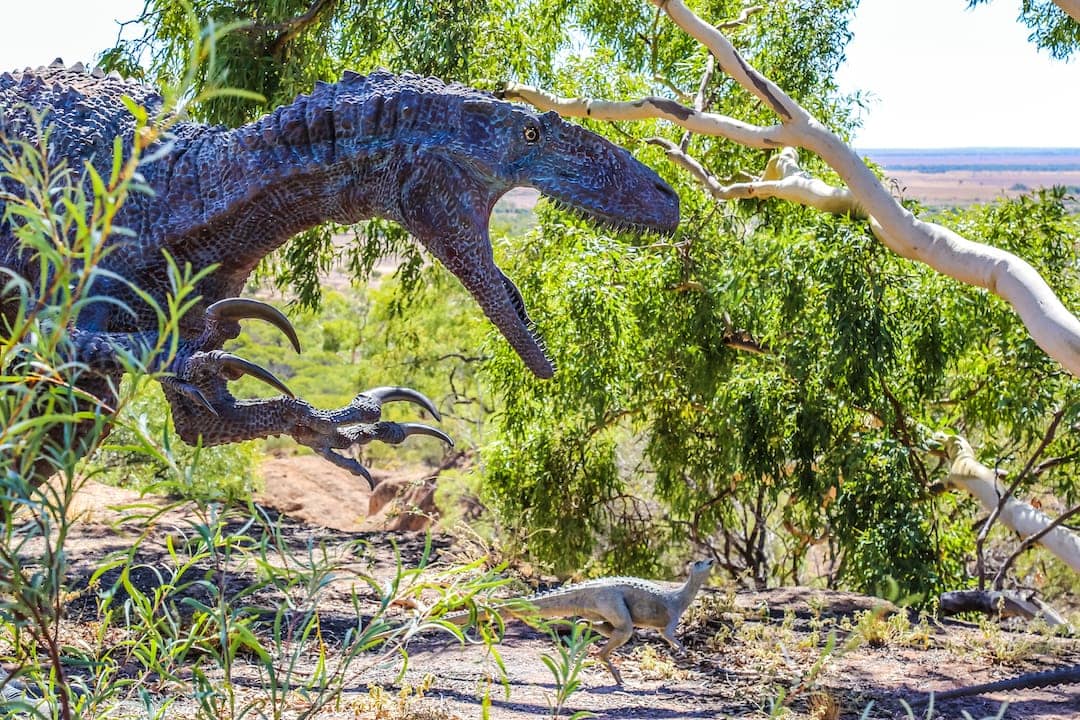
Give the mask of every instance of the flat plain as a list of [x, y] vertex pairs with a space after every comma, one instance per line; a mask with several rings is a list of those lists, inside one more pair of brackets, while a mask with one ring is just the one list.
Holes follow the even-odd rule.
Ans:
[[861, 156], [868, 157], [882, 168], [895, 193], [903, 199], [916, 200], [930, 207], [939, 208], [989, 202], [1002, 197], [1013, 197], [1042, 188], [1064, 186], [1075, 196], [1080, 197], [1080, 148], [956, 148], [950, 149], [868, 149], [858, 151]]

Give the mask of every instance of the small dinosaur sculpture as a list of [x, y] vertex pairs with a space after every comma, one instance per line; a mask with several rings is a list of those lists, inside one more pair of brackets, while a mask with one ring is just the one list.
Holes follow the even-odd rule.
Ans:
[[[413, 75], [377, 71], [366, 76], [347, 71], [337, 84], [323, 83], [259, 120], [235, 129], [177, 121], [166, 140], [149, 149], [139, 167], [143, 184], [153, 192], [132, 194], [115, 219], [131, 236], [112, 235], [100, 267], [117, 275], [96, 283], [94, 293], [109, 300], [87, 305], [69, 331], [74, 357], [96, 373], [77, 382], [105, 408], [112, 407], [122, 370], [118, 357], [154, 345], [157, 317], [135, 287], [164, 308], [170, 287], [165, 253], [198, 271], [215, 264], [218, 268], [196, 286], [202, 300], [183, 317], [181, 345], [162, 384], [180, 438], [206, 446], [285, 434], [373, 484], [369, 471], [354, 459], [340, 453], [374, 440], [397, 444], [410, 435], [427, 434], [451, 442], [443, 432], [423, 424], [381, 422], [381, 404], [400, 399], [418, 404], [438, 420], [439, 413], [429, 399], [408, 388], [376, 388], [336, 410], [321, 410], [296, 397], [271, 372], [221, 349], [240, 332], [239, 320], [258, 317], [279, 327], [299, 352], [297, 337], [283, 314], [263, 303], [236, 297], [261, 259], [300, 231], [328, 221], [350, 224], [374, 216], [400, 223], [461, 281], [535, 376], [548, 378], [555, 372], [516, 287], [495, 264], [488, 234], [488, 218], [497, 199], [514, 186], [532, 186], [554, 201], [608, 227], [671, 233], [679, 222], [679, 202], [672, 188], [625, 150], [551, 112], [542, 114], [465, 86]], [[88, 161], [108, 178], [116, 136], [130, 154], [136, 122], [120, 98], [127, 96], [156, 116], [164, 105], [159, 92], [119, 76], [56, 61], [51, 66], [0, 74], [0, 145], [17, 154], [20, 142], [36, 143], [39, 135], [30, 111], [49, 111], [51, 163], [64, 162], [78, 173]], [[21, 219], [6, 215], [0, 199], [0, 269], [37, 284], [35, 259], [16, 238]], [[270, 399], [236, 400], [226, 383], [247, 374], [266, 382], [286, 395]], [[0, 190], [19, 198], [26, 190], [10, 178], [0, 178]], [[0, 298], [0, 318], [11, 319], [13, 309]]]
[[987, 693], [1040, 688], [1058, 685], [1069, 685], [1080, 684], [1080, 664], [1041, 672], [1028, 673], [998, 681], [963, 687], [934, 693], [916, 701], [919, 706], [929, 704], [931, 696], [936, 701], [972, 696]]
[[[661, 635], [676, 652], [683, 653], [686, 649], [675, 636], [675, 631], [682, 615], [690, 605], [712, 570], [713, 560], [702, 560], [691, 564], [688, 580], [681, 586], [673, 588], [635, 577], [617, 577], [601, 578], [503, 602], [490, 609], [504, 619], [537, 617], [546, 618], [581, 618], [591, 622], [593, 629], [608, 639], [598, 655], [618, 685], [622, 684], [621, 675], [610, 659], [612, 652], [630, 640], [635, 627], [658, 628]], [[490, 617], [485, 610], [479, 613], [457, 612], [446, 615], [442, 619], [463, 627], [475, 620], [485, 620]]]

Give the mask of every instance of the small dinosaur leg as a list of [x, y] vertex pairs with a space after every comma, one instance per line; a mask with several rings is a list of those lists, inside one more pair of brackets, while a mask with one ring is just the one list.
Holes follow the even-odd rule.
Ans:
[[681, 655], [685, 654], [686, 650], [685, 646], [678, 639], [674, 634], [678, 624], [679, 618], [675, 618], [672, 622], [667, 625], [661, 632], [661, 636], [673, 648], [677, 655]]
[[610, 638], [614, 632], [614, 628], [610, 623], [604, 622], [591, 623], [591, 628], [605, 638]]
[[603, 630], [610, 630], [605, 636], [609, 639], [600, 650], [599, 657], [605, 665], [618, 685], [624, 684], [620, 673], [610, 660], [612, 652], [629, 641], [633, 634], [633, 624], [632, 617], [623, 599], [619, 598], [608, 606], [598, 609], [599, 613], [605, 618], [606, 622], [597, 624], [604, 627], [600, 634], [605, 634]]

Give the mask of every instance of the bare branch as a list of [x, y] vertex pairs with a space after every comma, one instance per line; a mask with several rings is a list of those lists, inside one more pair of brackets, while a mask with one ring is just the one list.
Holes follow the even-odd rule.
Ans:
[[[997, 505], [990, 514], [979, 533], [976, 540], [977, 573], [980, 591], [984, 587], [983, 568], [983, 546], [992, 526], [999, 516], [1007, 501], [1014, 496], [1019, 486], [1030, 473], [1035, 462], [1042, 454], [1055, 436], [1057, 428], [1064, 414], [1064, 409], [1059, 409], [1054, 414], [1037, 449], [1029, 458], [1024, 468], [1000, 498]], [[998, 580], [1002, 577], [1000, 570], [995, 579], [993, 587], [998, 588]]]
[[693, 98], [687, 93], [680, 88], [670, 79], [657, 74], [652, 77], [654, 81], [662, 85], [672, 92], [677, 97], [679, 101], [684, 103], [692, 101]]
[[[693, 99], [693, 107], [696, 112], [703, 112], [706, 108], [706, 91], [712, 79], [715, 69], [715, 57], [710, 53], [706, 60], [706, 66], [699, 84], [698, 90]], [[689, 142], [693, 134], [688, 129], [683, 135], [679, 144], [680, 149], [684, 152], [688, 149]]]
[[653, 119], [657, 118], [668, 120], [689, 130], [702, 134], [723, 137], [747, 146], [762, 149], [773, 149], [792, 144], [793, 137], [781, 126], [760, 127], [719, 114], [696, 111], [671, 99], [656, 97], [648, 97], [633, 101], [611, 101], [580, 98], [562, 98], [531, 86], [510, 83], [503, 89], [503, 96], [509, 99], [520, 99], [542, 110], [553, 110], [562, 116], [612, 121]]
[[743, 9], [739, 16], [734, 19], [720, 23], [716, 26], [720, 31], [735, 29], [746, 24], [752, 15], [762, 12], [765, 8], [762, 6], [750, 6]]
[[786, 148], [771, 158], [762, 179], [723, 185], [695, 159], [683, 151], [675, 144], [663, 138], [653, 137], [645, 141], [664, 148], [667, 157], [693, 175], [717, 200], [778, 198], [817, 209], [832, 214], [847, 214], [864, 219], [866, 215], [849, 190], [832, 186], [803, 172], [799, 166], [796, 151], [792, 148]]
[[[1006, 497], [999, 514], [1002, 523], [1024, 538], [1038, 535], [1037, 541], [1075, 571], [1080, 572], [1080, 536], [1064, 527], [1061, 522], [1053, 521], [1043, 512], [1013, 497]], [[945, 444], [945, 451], [951, 462], [950, 472], [945, 482], [950, 486], [963, 489], [976, 497], [987, 511], [995, 511], [1004, 493], [995, 471], [978, 462], [970, 445], [964, 438], [957, 436], [937, 436]]]
[[250, 31], [263, 32], [274, 31], [278, 33], [269, 47], [269, 53], [276, 58], [288, 43], [294, 39], [307, 27], [317, 21], [323, 11], [333, 7], [336, 0], [313, 0], [312, 4], [304, 14], [279, 23], [254, 25], [250, 27]]
[[1064, 525], [1066, 520], [1080, 513], [1080, 504], [1061, 514], [1044, 528], [1038, 532], [1025, 539], [1021, 544], [1006, 560], [996, 574], [993, 583], [994, 589], [999, 589], [1003, 582], [1005, 574], [1019, 556], [1028, 550], [1049, 533]]

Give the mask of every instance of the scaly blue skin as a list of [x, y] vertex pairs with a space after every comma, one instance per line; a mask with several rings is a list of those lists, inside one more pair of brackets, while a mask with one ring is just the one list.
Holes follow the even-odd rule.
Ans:
[[[526, 314], [520, 293], [494, 263], [487, 227], [493, 205], [508, 189], [525, 185], [605, 226], [670, 233], [678, 226], [678, 197], [663, 180], [623, 149], [551, 113], [540, 114], [464, 86], [408, 74], [396, 76], [382, 71], [365, 76], [347, 72], [339, 83], [325, 84], [237, 130], [191, 123], [176, 123], [167, 146], [151, 149], [139, 169], [154, 194], [131, 196], [116, 221], [136, 234], [134, 242], [112, 237], [115, 249], [102, 264], [163, 303], [169, 288], [163, 251], [198, 270], [215, 264], [219, 267], [197, 287], [203, 301], [184, 318], [183, 345], [163, 386], [179, 433], [184, 440], [211, 445], [285, 433], [359, 475], [371, 478], [357, 462], [334, 452], [375, 439], [395, 443], [414, 433], [446, 436], [427, 426], [379, 422], [382, 401], [410, 399], [438, 416], [430, 401], [409, 390], [383, 388], [361, 394], [347, 407], [325, 412], [291, 396], [240, 402], [228, 392], [226, 381], [251, 373], [285, 390], [269, 373], [219, 350], [239, 332], [238, 319], [261, 317], [292, 333], [282, 315], [260, 303], [233, 301], [260, 259], [301, 231], [329, 220], [347, 224], [378, 216], [401, 224], [459, 279], [534, 374], [547, 379], [555, 371]], [[116, 76], [106, 77], [56, 63], [51, 67], [0, 75], [0, 136], [34, 141], [34, 128], [23, 106], [51, 109], [53, 163], [62, 159], [75, 168], [88, 160], [107, 175], [116, 134], [130, 147], [135, 122], [119, 100], [126, 94], [155, 114], [163, 103], [157, 92]], [[126, 284], [116, 281], [94, 289], [137, 310], [132, 316], [103, 303], [83, 313], [72, 333], [81, 358], [108, 380], [119, 379], [116, 350], [138, 348], [156, 329], [155, 315]], [[19, 251], [10, 225], [0, 225], [0, 263], [32, 280], [32, 260]]]

